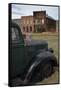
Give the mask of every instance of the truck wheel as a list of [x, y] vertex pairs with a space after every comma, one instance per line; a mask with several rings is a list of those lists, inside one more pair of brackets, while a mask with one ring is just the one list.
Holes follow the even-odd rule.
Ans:
[[34, 83], [42, 80], [42, 76], [41, 78], [42, 74], [41, 76], [42, 71], [41, 73], [41, 66], [40, 68], [41, 64], [39, 64], [34, 70], [32, 73], [30, 81], [32, 83]]
[[48, 62], [49, 63], [45, 63], [42, 68], [42, 77], [46, 78], [52, 74], [53, 72], [53, 65], [52, 64]]
[[46, 78], [52, 74], [53, 72], [53, 66], [50, 60], [48, 61], [44, 60], [44, 61], [39, 64], [39, 65], [35, 67], [33, 71], [32, 70], [30, 74], [27, 78], [27, 80], [24, 80], [31, 84], [37, 82], [38, 82], [44, 79], [45, 78]]
[[53, 65], [50, 63], [48, 62], [41, 65], [40, 63], [40, 66], [36, 67], [34, 71], [32, 76], [31, 81], [31, 82], [35, 83], [33, 82], [39, 82], [45, 78], [49, 77], [53, 72]]

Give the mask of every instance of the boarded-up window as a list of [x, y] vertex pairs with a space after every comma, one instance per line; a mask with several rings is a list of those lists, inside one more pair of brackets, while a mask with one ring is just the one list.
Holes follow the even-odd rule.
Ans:
[[25, 27], [23, 27], [23, 31], [25, 32]]
[[30, 33], [32, 30], [32, 26], [30, 26]]
[[26, 30], [28, 33], [28, 27], [27, 25], [27, 30]]

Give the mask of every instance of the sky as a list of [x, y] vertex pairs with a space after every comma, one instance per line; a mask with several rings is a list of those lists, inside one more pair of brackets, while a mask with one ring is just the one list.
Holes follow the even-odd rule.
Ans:
[[22, 18], [20, 17], [23, 16], [33, 15], [33, 11], [42, 11], [46, 10], [46, 15], [47, 13], [49, 17], [50, 15], [53, 19], [58, 20], [59, 16], [58, 15], [58, 7], [57, 6], [53, 7], [55, 6], [42, 6], [30, 5], [26, 5], [16, 4], [12, 4], [12, 19]]

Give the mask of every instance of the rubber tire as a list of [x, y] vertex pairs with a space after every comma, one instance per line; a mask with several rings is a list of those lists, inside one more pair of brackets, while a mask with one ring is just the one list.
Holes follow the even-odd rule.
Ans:
[[53, 67], [52, 63], [48, 62], [44, 64], [43, 63], [42, 70], [42, 78], [48, 78], [53, 72]]
[[37, 67], [35, 69], [32, 73], [31, 80], [30, 79], [31, 84], [34, 83], [42, 81], [44, 78], [48, 78], [53, 72], [53, 65], [49, 62], [45, 62], [47, 63], [41, 64]]
[[41, 69], [40, 65], [41, 67], [41, 64], [37, 66], [32, 73], [31, 79], [30, 80], [31, 84], [35, 83], [42, 80]]

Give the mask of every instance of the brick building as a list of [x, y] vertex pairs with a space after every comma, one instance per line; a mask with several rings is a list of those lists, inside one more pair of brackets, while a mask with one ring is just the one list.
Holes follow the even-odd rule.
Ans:
[[33, 16], [22, 16], [21, 19], [21, 30], [24, 32], [34, 32], [34, 27]]
[[26, 33], [33, 32], [45, 32], [49, 31], [52, 32], [56, 32], [56, 20], [55, 20], [51, 17], [46, 14], [46, 11], [34, 11], [33, 14], [33, 16], [22, 16], [21, 19], [21, 28], [22, 32], [28, 32]]
[[34, 24], [34, 32], [43, 32], [47, 31], [46, 28], [46, 11], [35, 11], [34, 13], [33, 11]]

